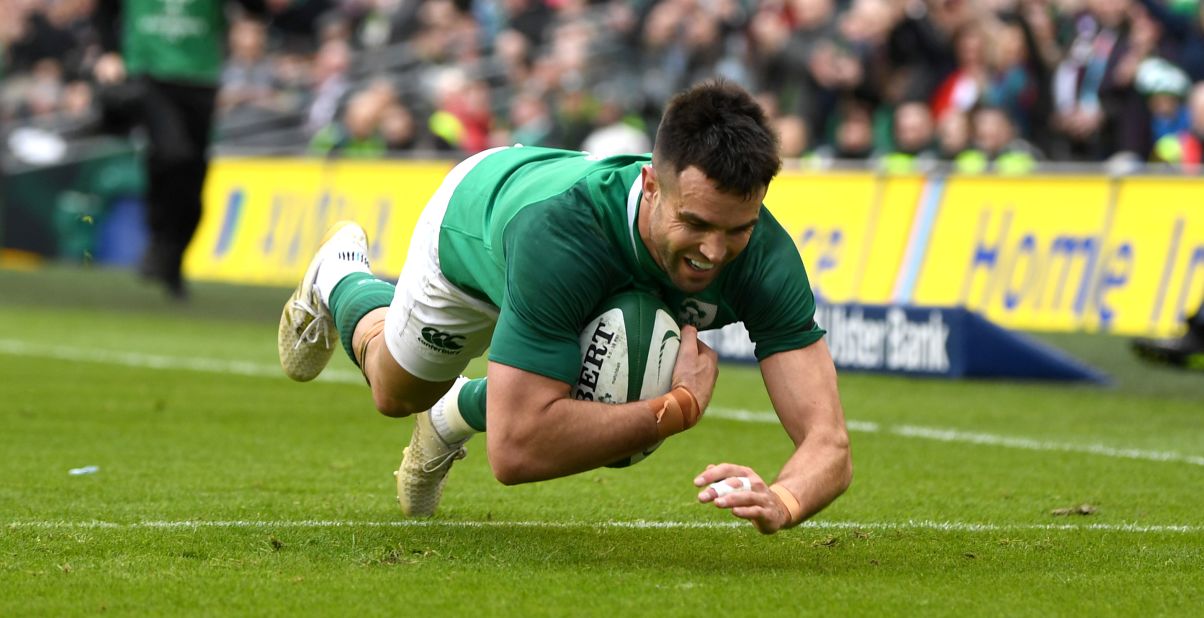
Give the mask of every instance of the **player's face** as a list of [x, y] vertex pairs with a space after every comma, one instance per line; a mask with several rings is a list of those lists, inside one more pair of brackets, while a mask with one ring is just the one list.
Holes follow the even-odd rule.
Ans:
[[659, 176], [651, 165], [643, 168], [643, 196], [639, 216], [639, 230], [645, 245], [656, 262], [667, 274], [676, 287], [685, 293], [695, 293], [703, 290], [715, 280], [724, 265], [736, 258], [746, 248], [757, 221], [765, 191], [761, 190], [749, 198], [720, 192], [697, 167], [689, 167], [675, 177]]

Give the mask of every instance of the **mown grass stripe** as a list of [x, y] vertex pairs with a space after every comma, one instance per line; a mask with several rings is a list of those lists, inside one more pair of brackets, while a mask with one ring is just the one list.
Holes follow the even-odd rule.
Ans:
[[[1110, 446], [1102, 444], [1081, 444], [1054, 442], [1022, 437], [963, 431], [958, 429], [910, 425], [884, 426], [873, 422], [850, 420], [846, 422], [850, 431], [868, 433], [885, 432], [899, 437], [1047, 452], [1067, 452], [1134, 460], [1184, 464], [1204, 467], [1204, 456], [1188, 455], [1172, 451], [1158, 451]], [[0, 353], [71, 361], [116, 364], [131, 367], [164, 370], [170, 369], [285, 379], [280, 368], [274, 364], [269, 364], [198, 357], [181, 357], [55, 345], [38, 345], [18, 340], [0, 339]], [[742, 422], [778, 424], [777, 415], [768, 411], [712, 407], [707, 410], [707, 417]], [[328, 369], [318, 377], [319, 381], [362, 384], [363, 378], [357, 371]]]

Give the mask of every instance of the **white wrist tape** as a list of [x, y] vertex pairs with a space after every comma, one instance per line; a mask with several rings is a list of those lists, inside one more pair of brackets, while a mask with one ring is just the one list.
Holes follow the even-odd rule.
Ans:
[[[751, 480], [747, 477], [740, 476], [736, 477], [732, 477], [710, 484], [709, 487], [715, 490], [717, 498], [732, 493], [747, 491], [751, 490]], [[740, 487], [734, 487], [727, 482], [734, 479], [740, 481]]]

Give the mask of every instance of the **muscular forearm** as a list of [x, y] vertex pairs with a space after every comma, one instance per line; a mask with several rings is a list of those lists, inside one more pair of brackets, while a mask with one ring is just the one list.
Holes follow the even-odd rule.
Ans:
[[852, 480], [852, 465], [847, 434], [842, 431], [832, 431], [825, 434], [813, 434], [807, 437], [781, 470], [775, 484], [782, 486], [798, 500], [801, 507], [801, 522], [818, 513], [846, 490]]
[[650, 446], [659, 440], [656, 419], [649, 401], [615, 405], [562, 398], [539, 410], [514, 408], [501, 397], [495, 402], [491, 387], [487, 436], [490, 460], [495, 476], [504, 483], [513, 484], [538, 481], [565, 476], [606, 465]]

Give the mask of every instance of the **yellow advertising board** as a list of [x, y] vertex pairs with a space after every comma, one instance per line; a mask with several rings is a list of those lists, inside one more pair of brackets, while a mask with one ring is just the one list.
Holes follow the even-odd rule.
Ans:
[[1182, 327], [1182, 315], [1197, 308], [1204, 294], [1204, 221], [1188, 214], [1204, 202], [1204, 181], [1166, 178], [1040, 177], [1018, 178], [962, 177], [948, 179], [913, 293], [905, 298], [910, 304], [960, 306], [975, 310], [1003, 326], [1035, 330], [1170, 334]]
[[1078, 329], [1088, 314], [1095, 311], [1093, 291], [1099, 269], [1097, 256], [1106, 237], [1111, 211], [1109, 180], [1098, 178], [1033, 178], [949, 177], [929, 237], [913, 294], [908, 299], [911, 304], [967, 307], [1003, 325], [1048, 330]]
[[1175, 333], [1183, 328], [1183, 316], [1196, 311], [1204, 300], [1204, 179], [1172, 178], [1131, 178], [1121, 184], [1108, 242], [1112, 263], [1107, 275], [1112, 281], [1106, 298], [1112, 321], [1111, 330], [1130, 333]]
[[793, 237], [804, 261], [813, 290], [820, 301], [830, 303], [885, 303], [890, 302], [898, 265], [904, 256], [917, 204], [925, 187], [922, 176], [902, 176], [880, 179], [869, 173], [834, 173], [784, 173], [772, 184], [765, 201], [774, 216]]
[[396, 278], [405, 260], [410, 234], [425, 203], [453, 164], [449, 162], [417, 163], [268, 159], [218, 159], [213, 163], [206, 185], [204, 214], [196, 236], [185, 258], [185, 269], [190, 277], [239, 283], [292, 286], [302, 276], [327, 227], [341, 219], [354, 219], [365, 227], [370, 239], [372, 268], [383, 277]]
[[[900, 304], [967, 307], [1002, 325], [1020, 329], [1105, 331], [1127, 334], [1172, 334], [1181, 328], [1184, 313], [1196, 310], [1204, 296], [1204, 178], [1053, 176], [1011, 177], [973, 176], [886, 176], [860, 172], [783, 172], [771, 187], [765, 202], [797, 244], [818, 299], [828, 303]], [[214, 162], [206, 188], [204, 218], [184, 263], [189, 278], [290, 286], [301, 276], [324, 231], [335, 221], [349, 217], [363, 224], [370, 237], [373, 268], [381, 277], [396, 278], [404, 262], [411, 232], [423, 206], [453, 162], [372, 162], [265, 159], [220, 159]]]

